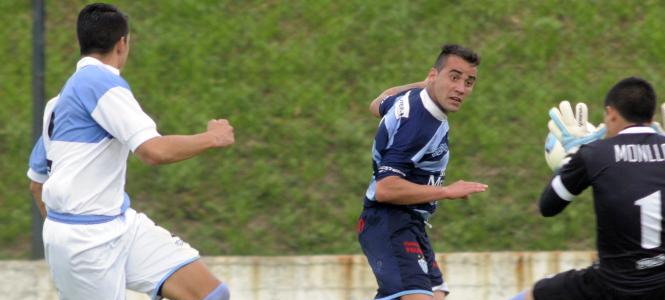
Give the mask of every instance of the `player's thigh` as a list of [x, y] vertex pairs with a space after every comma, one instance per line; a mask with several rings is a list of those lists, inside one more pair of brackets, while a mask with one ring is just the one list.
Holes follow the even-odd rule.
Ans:
[[[127, 261], [127, 287], [132, 290], [149, 294], [153, 298], [159, 295], [160, 289], [169, 278], [183, 269], [201, 272], [199, 268], [187, 267], [199, 260], [199, 252], [188, 244], [161, 227], [156, 225], [145, 214], [137, 214], [134, 226], [133, 239]], [[196, 287], [202, 290], [207, 290], [207, 286]], [[210, 273], [205, 273], [205, 278]]]
[[124, 267], [126, 252], [123, 246], [124, 237], [120, 236], [110, 241], [101, 241], [93, 239], [97, 235], [95, 231], [108, 231], [103, 228], [108, 224], [73, 226], [46, 220], [44, 229], [45, 258], [49, 266], [53, 281], [60, 299], [76, 300], [81, 299], [120, 300], [125, 299], [126, 292]]
[[534, 300], [610, 300], [612, 297], [599, 282], [596, 272], [593, 266], [582, 270], [572, 270], [561, 273], [549, 278], [542, 279], [535, 284], [532, 291]]
[[428, 274], [433, 288], [434, 287], [438, 287], [438, 290], [442, 291], [443, 294], [448, 293], [449, 291], [444, 281], [442, 273], [436, 260], [436, 255], [433, 249], [429, 240], [428, 236], [423, 228], [417, 229], [415, 229], [419, 244], [422, 250], [427, 266]]
[[198, 300], [204, 298], [220, 284], [220, 282], [206, 267], [201, 260], [197, 260], [179, 269], [166, 280], [163, 285], [161, 291], [161, 295], [169, 299], [182, 300]]
[[421, 295], [432, 297], [432, 285], [428, 274], [429, 268], [419, 243], [417, 235], [412, 227], [420, 225], [414, 222], [409, 214], [396, 210], [366, 210], [361, 217], [364, 218], [364, 225], [359, 236], [360, 243], [379, 285], [376, 298], [395, 298], [408, 295]]

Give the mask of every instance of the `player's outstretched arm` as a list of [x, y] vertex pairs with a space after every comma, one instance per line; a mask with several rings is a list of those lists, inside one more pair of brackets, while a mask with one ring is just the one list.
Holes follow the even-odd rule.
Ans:
[[226, 119], [222, 119], [209, 121], [207, 131], [203, 133], [192, 135], [175, 135], [159, 136], [148, 140], [142, 144], [136, 149], [135, 154], [145, 163], [151, 165], [167, 164], [187, 159], [199, 154], [208, 149], [213, 148], [227, 147], [234, 143], [234, 133], [233, 128]]
[[379, 202], [400, 205], [406, 205], [426, 203], [438, 200], [447, 199], [466, 199], [469, 195], [485, 191], [488, 186], [484, 184], [476, 182], [470, 182], [461, 180], [447, 186], [435, 186], [415, 184], [397, 176], [389, 176], [378, 181], [376, 185], [376, 200]]
[[371, 113], [376, 117], [381, 117], [380, 115], [379, 108], [381, 103], [385, 98], [402, 92], [410, 89], [419, 88], [424, 88], [426, 85], [426, 81], [421, 81], [398, 86], [392, 87], [384, 91], [376, 98], [371, 102], [369, 108]]

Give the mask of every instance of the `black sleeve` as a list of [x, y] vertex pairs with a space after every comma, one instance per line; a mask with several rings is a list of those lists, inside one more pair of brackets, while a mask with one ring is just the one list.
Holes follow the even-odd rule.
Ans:
[[570, 202], [565, 200], [558, 196], [552, 187], [552, 184], [549, 184], [542, 193], [539, 204], [539, 209], [542, 216], [549, 217], [554, 216], [563, 211]]
[[574, 198], [590, 185], [587, 169], [583, 158], [589, 149], [583, 146], [575, 153], [566, 158], [569, 161], [564, 163], [559, 173], [554, 176], [550, 183], [543, 192], [540, 199], [539, 206], [541, 214], [547, 217], [556, 215], [562, 211]]

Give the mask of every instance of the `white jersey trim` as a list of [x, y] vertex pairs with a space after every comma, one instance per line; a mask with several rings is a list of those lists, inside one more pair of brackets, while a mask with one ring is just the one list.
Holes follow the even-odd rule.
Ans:
[[105, 68], [111, 72], [116, 75], [120, 75], [120, 70], [108, 65], [105, 64], [98, 59], [88, 56], [81, 58], [77, 63], [76, 68], [77, 71], [86, 66], [91, 65], [96, 65], [101, 66]]
[[656, 132], [653, 128], [645, 126], [639, 126], [635, 127], [630, 127], [622, 130], [617, 134], [631, 134], [650, 133], [656, 133]]
[[424, 107], [433, 116], [440, 121], [442, 121], [447, 120], [447, 116], [434, 102], [430, 97], [426, 90], [427, 89], [422, 89], [420, 93], [420, 97]]
[[37, 172], [30, 168], [31, 169], [28, 169], [27, 175], [32, 181], [37, 182], [42, 184], [47, 181], [47, 179], [50, 177], [46, 174], [42, 174]]
[[571, 202], [570, 201], [576, 196], [569, 192], [568, 190], [564, 185], [561, 179], [561, 175], [557, 175], [552, 181], [551, 185], [554, 190], [558, 196], [564, 200]]
[[434, 292], [438, 291], [442, 291], [446, 293], [447, 295], [450, 292], [448, 287], [447, 286], [445, 282], [444, 281], [441, 285], [433, 287], [432, 290]]

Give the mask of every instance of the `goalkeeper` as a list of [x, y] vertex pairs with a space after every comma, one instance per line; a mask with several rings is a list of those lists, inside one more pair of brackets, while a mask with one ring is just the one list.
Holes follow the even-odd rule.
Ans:
[[[592, 187], [597, 224], [597, 244], [599, 260], [587, 269], [567, 271], [537, 282], [534, 287], [515, 296], [510, 300], [600, 300], [665, 299], [665, 248], [663, 244], [663, 204], [662, 197], [665, 190], [665, 136], [659, 134], [652, 126], [656, 103], [655, 93], [651, 85], [643, 79], [632, 77], [620, 81], [609, 91], [605, 99], [604, 128], [597, 129], [587, 125], [585, 109], [574, 118], [569, 104], [563, 102], [560, 109], [551, 111], [552, 122], [550, 126], [558, 141], [569, 155], [542, 194], [539, 205], [541, 214], [547, 217], [558, 215], [575, 197], [588, 187]], [[598, 140], [606, 132], [606, 139]]]

